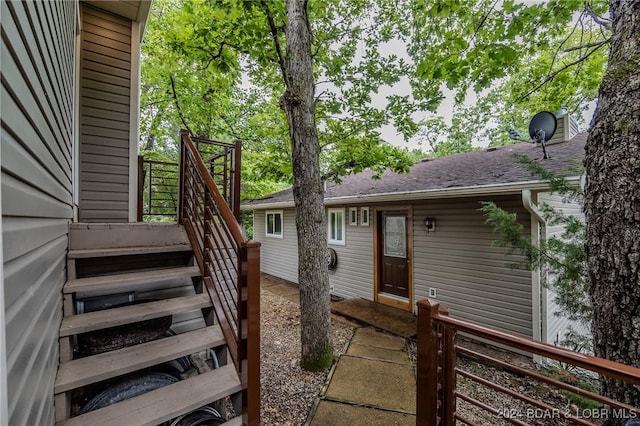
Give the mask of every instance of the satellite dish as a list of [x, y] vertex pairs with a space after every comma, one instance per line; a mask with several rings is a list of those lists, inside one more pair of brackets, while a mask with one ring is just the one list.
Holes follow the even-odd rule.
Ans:
[[556, 131], [557, 125], [557, 119], [553, 113], [547, 111], [543, 111], [536, 114], [531, 120], [529, 126], [529, 134], [532, 139], [539, 143], [545, 142], [549, 141]]

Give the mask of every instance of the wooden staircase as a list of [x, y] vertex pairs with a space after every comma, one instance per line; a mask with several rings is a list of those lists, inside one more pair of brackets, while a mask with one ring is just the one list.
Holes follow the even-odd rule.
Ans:
[[[68, 258], [68, 280], [64, 288], [64, 316], [60, 329], [60, 364], [55, 384], [56, 419], [59, 425], [154, 425], [161, 424], [193, 410], [216, 402], [232, 407], [235, 414], [225, 425], [242, 424], [242, 381], [229, 356], [223, 331], [217, 322], [210, 296], [203, 289], [203, 281], [198, 267], [194, 265], [192, 249], [182, 225], [172, 224], [71, 224]], [[195, 366], [180, 373], [181, 380], [109, 406], [80, 414], [81, 405], [88, 398], [82, 394], [94, 386], [151, 370], [159, 370], [162, 364], [188, 356]], [[171, 335], [162, 338], [83, 357], [78, 354], [80, 336], [116, 327], [131, 328], [132, 324], [161, 318], [172, 317]], [[91, 303], [107, 305], [117, 298], [154, 301], [95, 310], [88, 308]]]

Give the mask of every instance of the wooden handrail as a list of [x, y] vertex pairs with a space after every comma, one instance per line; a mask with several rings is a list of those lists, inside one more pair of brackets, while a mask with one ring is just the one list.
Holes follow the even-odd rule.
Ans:
[[[640, 408], [577, 388], [541, 374], [508, 364], [494, 358], [458, 346], [455, 341], [457, 333], [460, 332], [512, 348], [535, 354], [634, 385], [640, 384], [640, 368], [634, 367], [525, 338], [450, 317], [447, 309], [437, 303], [422, 300], [417, 303], [418, 308], [417, 388], [416, 424], [433, 426], [454, 424], [456, 419], [462, 419], [456, 412], [456, 397], [468, 402], [494, 415], [502, 412], [456, 391], [456, 376], [463, 377], [476, 383], [519, 399], [539, 409], [549, 409], [546, 404], [460, 369], [456, 365], [457, 355], [469, 356], [479, 361], [495, 365], [506, 370], [583, 396], [629, 413], [637, 413]], [[566, 412], [562, 417], [577, 424], [592, 424]], [[503, 419], [515, 424], [522, 424], [514, 419]]]
[[[193, 248], [194, 257], [202, 273], [205, 292], [209, 294], [219, 324], [222, 330], [229, 352], [243, 384], [242, 401], [243, 424], [259, 425], [260, 415], [260, 338], [259, 334], [260, 320], [260, 243], [247, 240], [225, 197], [222, 195], [188, 132], [181, 131], [180, 190], [179, 222], [183, 224]], [[240, 158], [230, 151], [226, 153], [223, 173], [227, 177], [228, 167], [227, 157]], [[239, 205], [239, 194], [235, 194], [239, 181], [232, 196], [232, 205]], [[235, 171], [234, 182], [239, 178], [239, 170]], [[226, 179], [223, 183], [226, 193], [227, 183]], [[239, 148], [239, 144], [235, 142], [234, 146]]]
[[233, 214], [226, 201], [219, 191], [198, 151], [197, 151], [188, 131], [183, 130], [181, 133], [181, 138], [187, 148], [195, 159], [196, 165], [199, 171], [203, 177], [208, 190], [211, 192], [218, 207], [236, 243], [241, 244], [247, 241], [245, 238], [240, 225]]

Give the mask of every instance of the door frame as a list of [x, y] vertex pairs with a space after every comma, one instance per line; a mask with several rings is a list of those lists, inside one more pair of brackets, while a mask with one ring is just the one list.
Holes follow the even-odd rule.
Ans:
[[[373, 289], [375, 302], [401, 309], [413, 312], [413, 210], [411, 205], [396, 205], [392, 206], [384, 206], [374, 207], [373, 212], [373, 222], [374, 242], [373, 246], [374, 284]], [[381, 248], [380, 229], [381, 223], [379, 217], [379, 213], [385, 211], [406, 211], [407, 215], [407, 252], [408, 274], [408, 301], [402, 300], [380, 294], [380, 287], [381, 273], [380, 271], [382, 246]]]

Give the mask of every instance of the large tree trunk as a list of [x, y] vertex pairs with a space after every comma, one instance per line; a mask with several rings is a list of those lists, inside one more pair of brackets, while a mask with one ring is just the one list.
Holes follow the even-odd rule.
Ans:
[[306, 370], [317, 371], [332, 365], [333, 353], [331, 337], [329, 279], [325, 256], [327, 244], [327, 233], [324, 204], [324, 196], [319, 164], [320, 148], [315, 120], [314, 80], [311, 55], [311, 36], [305, 0], [287, 0], [286, 5], [287, 10], [285, 74], [286, 91], [281, 103], [287, 116], [292, 146], [292, 157], [294, 181], [293, 190], [296, 209], [296, 222], [298, 241], [298, 276], [300, 291], [301, 325], [301, 341], [302, 345], [301, 364]]
[[[586, 165], [587, 181], [585, 203], [587, 241], [586, 246], [593, 314], [592, 326], [595, 355], [640, 368], [640, 1], [617, 0], [609, 2], [612, 21], [612, 38], [608, 69], [601, 84], [597, 108], [586, 147]], [[610, 380], [602, 380], [602, 394], [638, 407], [640, 403], [640, 388]], [[610, 424], [624, 424], [622, 420], [615, 420]]]

